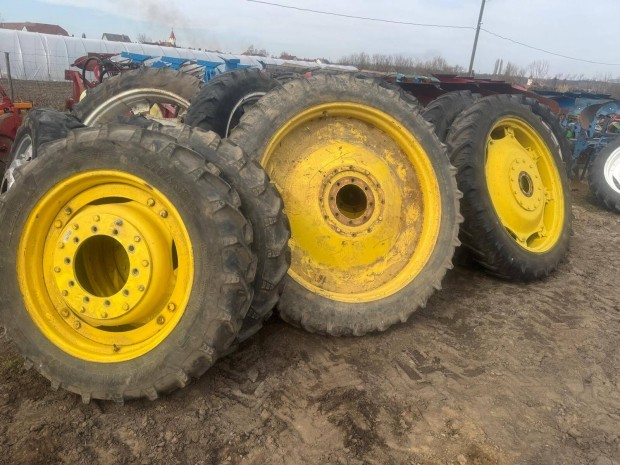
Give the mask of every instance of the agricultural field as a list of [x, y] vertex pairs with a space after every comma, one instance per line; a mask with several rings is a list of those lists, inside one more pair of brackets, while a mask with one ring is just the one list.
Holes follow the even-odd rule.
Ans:
[[33, 370], [26, 370], [14, 346], [4, 337], [0, 338], [0, 462], [14, 464], [153, 464], [289, 464], [293, 463], [410, 465], [571, 464], [620, 465], [620, 283], [617, 267], [620, 260], [620, 217], [598, 207], [585, 185], [573, 185], [573, 240], [567, 260], [548, 279], [528, 284], [505, 283], [478, 270], [459, 267], [449, 273], [440, 291], [406, 323], [364, 338], [317, 336], [287, 325], [274, 316], [258, 334], [185, 389], [154, 401], [132, 401], [123, 406], [94, 400], [86, 406], [72, 393], [51, 390], [48, 382]]

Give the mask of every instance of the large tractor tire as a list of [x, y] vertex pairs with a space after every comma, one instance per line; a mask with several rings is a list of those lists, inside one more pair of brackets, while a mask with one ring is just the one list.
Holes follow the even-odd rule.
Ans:
[[229, 138], [261, 163], [282, 195], [291, 226], [292, 263], [278, 307], [282, 319], [309, 331], [337, 335], [361, 335], [368, 332], [384, 330], [396, 322], [403, 322], [440, 287], [456, 246], [459, 220], [458, 194], [454, 174], [444, 149], [418, 111], [396, 92], [370, 80], [348, 75], [322, 75], [289, 82], [265, 95], [242, 119]]
[[87, 93], [85, 97], [73, 108], [72, 113], [84, 124], [90, 126], [118, 121], [119, 116], [148, 115], [158, 119], [164, 117], [163, 110], [165, 105], [174, 107], [174, 117], [182, 121], [189, 105], [190, 99], [197, 93], [200, 88], [202, 81], [192, 75], [167, 68], [144, 68], [128, 71], [108, 79]]
[[610, 211], [620, 213], [620, 139], [608, 144], [596, 155], [588, 171], [588, 182], [591, 191], [600, 204]]
[[39, 157], [18, 171], [21, 180], [0, 199], [0, 222], [11, 234], [0, 235], [0, 275], [4, 285], [0, 298], [0, 319], [29, 365], [50, 380], [53, 388], [61, 387], [81, 395], [85, 403], [92, 398], [120, 401], [143, 397], [152, 398], [186, 385], [192, 377], [201, 376], [233, 343], [251, 302], [255, 260], [250, 250], [251, 229], [238, 209], [239, 197], [198, 154], [161, 138], [160, 134], [126, 125], [103, 126], [72, 131], [67, 138], [43, 146]]
[[548, 276], [564, 258], [568, 250], [571, 227], [571, 215], [568, 183], [556, 138], [547, 125], [518, 96], [498, 95], [480, 99], [459, 115], [450, 130], [447, 141], [451, 159], [457, 170], [458, 185], [463, 194], [461, 209], [465, 220], [461, 228], [460, 239], [476, 260], [492, 274], [505, 279], [526, 281]]
[[17, 132], [9, 159], [9, 166], [4, 175], [0, 192], [3, 193], [11, 187], [14, 182], [13, 172], [16, 168], [25, 164], [38, 156], [38, 150], [43, 144], [66, 137], [69, 131], [84, 126], [77, 118], [69, 114], [46, 108], [37, 108], [28, 112]]
[[278, 301], [291, 260], [291, 253], [287, 243], [290, 238], [290, 226], [287, 218], [283, 211], [283, 203], [279, 193], [257, 161], [247, 158], [241, 148], [221, 138], [212, 131], [208, 132], [185, 125], [170, 127], [155, 124], [151, 127], [172, 138], [179, 144], [200, 154], [221, 171], [221, 177], [235, 189], [241, 200], [240, 211], [251, 224], [253, 231], [252, 250], [257, 257], [257, 269], [254, 284], [254, 297], [237, 338], [241, 342], [254, 334], [261, 328], [264, 321], [271, 316], [273, 309]]
[[264, 95], [272, 89], [277, 87], [281, 84], [268, 73], [258, 69], [246, 68], [220, 74], [205, 84], [192, 100], [190, 108], [185, 119], [186, 124], [215, 132], [221, 137], [228, 137], [232, 129], [237, 126], [242, 115]]
[[474, 103], [481, 96], [478, 94], [473, 94], [470, 90], [449, 92], [440, 96], [429, 103], [422, 112], [422, 116], [433, 125], [436, 134], [440, 141], [445, 142], [447, 137], [448, 132], [452, 124], [459, 114]]

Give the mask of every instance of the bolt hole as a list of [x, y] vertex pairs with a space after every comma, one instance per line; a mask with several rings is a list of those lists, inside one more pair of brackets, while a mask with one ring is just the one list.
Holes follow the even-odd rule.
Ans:
[[76, 236], [73, 240], [73, 242], [77, 244], [78, 242], [79, 244], [80, 239], [77, 237]]
[[64, 264], [69, 265], [71, 263], [71, 259], [67, 257], [64, 260]]
[[109, 307], [111, 304], [112, 303], [108, 300], [105, 300], [103, 303], [104, 306]]
[[133, 253], [135, 250], [135, 246], [133, 245], [129, 245], [128, 248], [129, 252]]
[[68, 282], [69, 287], [73, 287], [75, 286], [75, 282], [71, 280], [71, 281]]
[[83, 298], [83, 302], [87, 304], [87, 302], [88, 304], [90, 300], [88, 296], [86, 296]]
[[113, 235], [118, 235], [118, 231], [117, 229], [113, 229], [112, 232]]
[[91, 229], [92, 233], [96, 233], [95, 234], [98, 232], [98, 228], [96, 226], [92, 226]]
[[126, 289], [122, 291], [123, 296], [127, 297], [128, 295], [129, 297], [129, 291]]
[[139, 275], [139, 270], [135, 268], [131, 271], [132, 276], [134, 276], [134, 277]]

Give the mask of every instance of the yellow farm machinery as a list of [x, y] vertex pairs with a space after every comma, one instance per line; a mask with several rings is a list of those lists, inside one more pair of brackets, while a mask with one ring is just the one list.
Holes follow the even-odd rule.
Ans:
[[549, 107], [524, 95], [446, 92], [423, 108], [412, 95], [394, 84], [356, 73], [318, 73], [311, 77], [271, 75], [257, 69], [239, 69], [204, 81], [186, 73], [162, 67], [132, 69], [99, 83], [68, 113], [34, 109], [26, 117], [15, 142], [0, 198], [0, 219], [7, 233], [0, 236], [1, 321], [27, 362], [58, 387], [80, 394], [83, 400], [153, 398], [186, 385], [259, 329], [275, 308], [284, 320], [305, 330], [333, 336], [359, 336], [405, 322], [440, 287], [457, 249], [500, 279], [527, 281], [547, 277], [568, 253], [571, 215], [562, 131]]

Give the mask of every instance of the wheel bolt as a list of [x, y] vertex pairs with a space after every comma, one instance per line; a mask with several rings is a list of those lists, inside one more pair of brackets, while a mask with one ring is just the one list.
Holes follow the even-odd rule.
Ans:
[[117, 219], [115, 223], [117, 226], [121, 226], [123, 225], [123, 221], [119, 219], [118, 220]]
[[61, 312], [60, 312], [63, 317], [66, 318], [69, 316], [69, 310], [65, 309], [62, 309]]
[[139, 291], [142, 292], [146, 289], [145, 288], [143, 285], [140, 285], [138, 288]]
[[73, 230], [78, 230], [79, 228], [79, 224], [76, 223], [72, 225]]
[[140, 242], [141, 240], [140, 236], [134, 236], [134, 242]]
[[58, 229], [62, 227], [62, 222], [60, 220], [56, 220], [54, 224], [57, 229], [58, 227]]
[[165, 318], [163, 316], [159, 316], [157, 319], [157, 323], [160, 325], [163, 325], [165, 321]]
[[59, 273], [61, 270], [61, 268], [59, 267], [54, 267], [54, 271], [57, 273]]
[[72, 209], [68, 207], [66, 208], [65, 208], [64, 212], [66, 213], [64, 214], [71, 215], [72, 211]]
[[86, 312], [86, 308], [85, 307], [81, 307], [80, 311], [81, 313], [85, 313]]
[[169, 303], [167, 307], [169, 311], [175, 311], [176, 307], [174, 303]]
[[64, 296], [68, 296], [68, 291], [66, 290], [64, 290], [60, 293]]
[[79, 321], [75, 321], [73, 326], [74, 326], [75, 329], [79, 329], [81, 327], [81, 323]]
[[107, 318], [108, 314], [105, 312], [103, 312], [101, 316], [103, 317], [101, 318]]
[[113, 344], [113, 351], [115, 352], [117, 352], [121, 349], [115, 344]]
[[151, 198], [148, 198], [146, 203], [147, 203], [148, 206], [151, 207], [155, 205], [155, 200]]
[[98, 215], [94, 215], [93, 217], [93, 221], [97, 222], [100, 221], [100, 216]]
[[124, 303], [122, 306], [123, 310], [127, 311], [130, 308], [128, 303]]
[[64, 242], [63, 244], [62, 242], [58, 244], [58, 248], [60, 249], [64, 248]]
[[149, 265], [149, 261], [145, 260], [143, 261], [142, 262], [142, 266], [144, 267], [148, 267]]
[[166, 218], [168, 216], [168, 212], [166, 210], [162, 210], [160, 213], [160, 215], [162, 218]]

